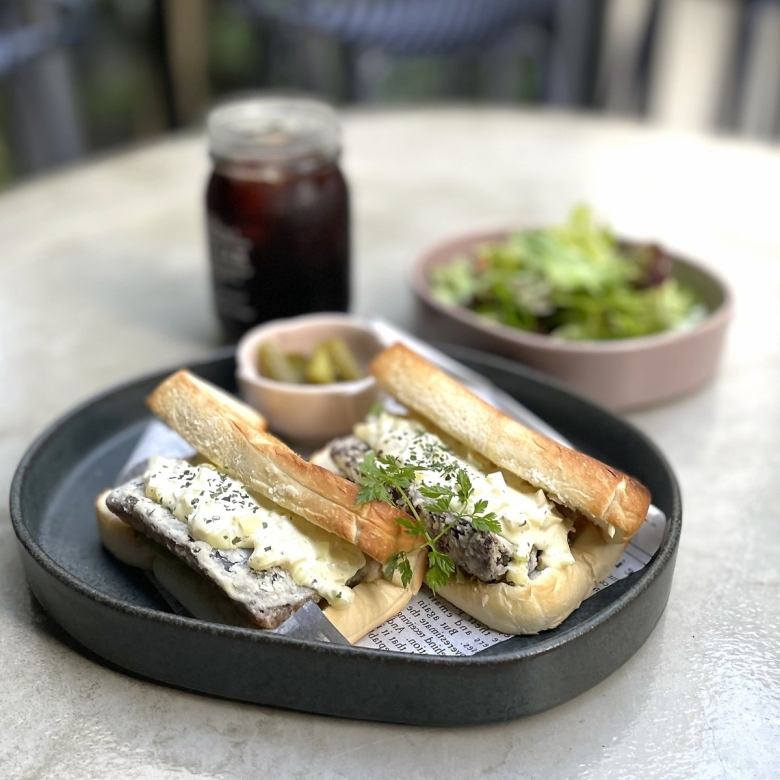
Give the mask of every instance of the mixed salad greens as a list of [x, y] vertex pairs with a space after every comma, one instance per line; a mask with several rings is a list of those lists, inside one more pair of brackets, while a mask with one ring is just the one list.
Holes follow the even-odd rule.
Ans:
[[572, 211], [567, 225], [513, 234], [505, 242], [481, 246], [474, 257], [461, 257], [430, 272], [430, 291], [438, 301], [449, 305], [464, 306], [495, 322], [526, 330], [570, 340], [624, 339], [688, 327], [703, 319], [707, 311], [692, 291], [670, 277], [671, 259], [656, 245], [620, 245], [608, 228], [597, 225], [588, 207], [578, 206]]

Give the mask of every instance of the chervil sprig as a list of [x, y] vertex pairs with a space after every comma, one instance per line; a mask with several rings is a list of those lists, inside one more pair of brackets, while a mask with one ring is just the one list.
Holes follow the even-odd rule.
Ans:
[[[404, 507], [412, 517], [398, 516], [397, 521], [407, 532], [421, 539], [421, 547], [428, 547], [428, 568], [425, 579], [429, 587], [435, 592], [448, 583], [455, 571], [455, 563], [450, 555], [438, 549], [437, 544], [441, 538], [461, 521], [466, 520], [478, 531], [499, 533], [502, 527], [494, 512], [487, 512], [488, 504], [483, 498], [476, 501], [471, 512], [467, 512], [466, 508], [474, 490], [467, 472], [461, 468], [453, 469], [452, 464], [430, 462], [425, 464], [403, 465], [395, 458], [370, 452], [363, 460], [357, 502], [362, 503], [375, 500]], [[419, 484], [416, 491], [425, 499], [419, 510], [409, 495], [417, 470], [444, 471], [448, 477], [455, 476], [454, 487], [444, 484]], [[398, 570], [405, 588], [412, 579], [412, 569], [406, 552], [397, 552], [385, 563], [385, 573], [389, 578]], [[420, 515], [420, 510], [433, 515], [444, 515], [448, 518], [437, 534], [431, 534]]]
[[406, 491], [414, 478], [415, 468], [401, 465], [396, 459], [389, 457], [383, 457], [378, 459], [375, 453], [370, 452], [364, 459], [361, 465], [361, 479], [357, 502], [362, 504], [374, 500], [390, 504], [394, 504], [392, 490]]
[[403, 587], [406, 588], [411, 581], [413, 574], [412, 568], [407, 556], [406, 552], [399, 552], [390, 557], [385, 565], [384, 570], [387, 577], [391, 578], [394, 572], [398, 570], [400, 575]]

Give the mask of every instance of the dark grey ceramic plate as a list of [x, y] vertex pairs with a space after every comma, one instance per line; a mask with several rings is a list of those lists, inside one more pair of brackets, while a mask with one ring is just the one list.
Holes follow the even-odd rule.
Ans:
[[[420, 656], [322, 644], [251, 630], [207, 623], [170, 613], [142, 576], [112, 559], [99, 544], [93, 510], [94, 496], [113, 481], [149, 418], [142, 399], [165, 374], [155, 375], [106, 392], [57, 421], [30, 448], [17, 469], [11, 489], [11, 514], [29, 586], [45, 610], [81, 645], [116, 666], [159, 682], [227, 698], [324, 714], [412, 724], [465, 724], [504, 720], [550, 708], [581, 693], [609, 675], [639, 649], [657, 622], [668, 598], [681, 527], [681, 504], [677, 482], [666, 460], [647, 438], [620, 419], [509, 361], [464, 350], [448, 351], [527, 405], [584, 450], [640, 478], [652, 491], [654, 501], [670, 518], [662, 545], [648, 566], [595, 595], [558, 628], [534, 637], [516, 637], [469, 658]], [[233, 391], [234, 361], [230, 355], [190, 366], [195, 372]]]

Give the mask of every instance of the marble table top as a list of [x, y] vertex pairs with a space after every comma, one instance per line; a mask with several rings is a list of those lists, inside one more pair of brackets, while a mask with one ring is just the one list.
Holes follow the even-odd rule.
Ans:
[[[623, 235], [655, 238], [718, 269], [733, 285], [737, 311], [718, 381], [695, 395], [629, 417], [662, 447], [678, 473], [684, 494], [684, 529], [669, 606], [653, 634], [636, 656], [594, 689], [544, 714], [500, 725], [441, 730], [339, 720], [230, 702], [171, 689], [124, 675], [74, 652], [34, 601], [24, 581], [5, 502], [0, 508], [0, 762], [3, 778], [240, 777], [266, 772], [275, 777], [580, 777], [776, 777], [780, 724], [780, 545], [777, 485], [780, 475], [780, 155], [777, 148], [668, 132], [622, 121], [497, 109], [444, 108], [345, 115], [345, 163], [354, 202], [355, 310], [409, 325], [413, 306], [406, 272], [421, 249], [455, 231], [509, 224], [534, 225], [562, 219], [574, 202], [587, 201]], [[30, 183], [0, 195], [0, 490], [6, 496], [14, 467], [35, 434], [67, 408], [117, 380], [207, 355], [219, 342], [206, 273], [202, 194], [208, 163], [203, 135], [190, 134], [107, 157]]]

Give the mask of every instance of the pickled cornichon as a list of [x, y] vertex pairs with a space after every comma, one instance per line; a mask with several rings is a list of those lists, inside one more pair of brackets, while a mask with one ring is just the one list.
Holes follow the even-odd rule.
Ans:
[[258, 369], [263, 376], [280, 382], [306, 384], [326, 384], [345, 381], [354, 381], [362, 378], [367, 374], [344, 339], [338, 338], [330, 338], [317, 343], [309, 355], [294, 352], [286, 353], [280, 349], [277, 343], [269, 340], [262, 343], [258, 352]]

